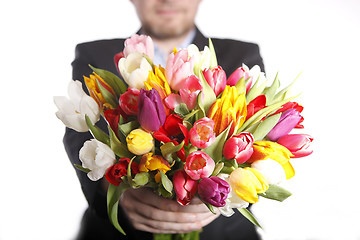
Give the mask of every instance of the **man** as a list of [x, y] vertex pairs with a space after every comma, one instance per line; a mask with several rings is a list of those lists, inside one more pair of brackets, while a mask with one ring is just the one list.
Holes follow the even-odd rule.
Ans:
[[[89, 204], [89, 208], [84, 215], [81, 229], [78, 239], [152, 239], [152, 233], [181, 233], [203, 229], [200, 239], [258, 239], [253, 225], [238, 213], [229, 218], [221, 217], [212, 214], [200, 200], [196, 199], [188, 206], [182, 207], [174, 201], [159, 197], [147, 189], [127, 190], [120, 199], [119, 220], [127, 235], [123, 236], [114, 228], [108, 220], [106, 208], [106, 181], [91, 182], [84, 173], [77, 171], [78, 176], [85, 196]], [[193, 42], [202, 50], [209, 40], [203, 36], [193, 23], [201, 0], [131, 0], [135, 7], [142, 26], [139, 33], [151, 36], [155, 45], [155, 58], [154, 63], [165, 66], [166, 58], [175, 46], [184, 47]], [[91, 72], [88, 63], [97, 68], [106, 69], [118, 75], [112, 56], [123, 50], [124, 39], [112, 39], [79, 44], [76, 49], [76, 56], [73, 65], [73, 80], [83, 80], [83, 75], [88, 76]], [[243, 63], [249, 66], [258, 65], [263, 69], [263, 65], [258, 46], [254, 44], [231, 40], [217, 39], [212, 39], [218, 58], [218, 64], [223, 67], [228, 76]], [[67, 128], [64, 138], [65, 148], [72, 163], [81, 164], [78, 157], [78, 153], [84, 142], [93, 137], [88, 133], [79, 133]], [[101, 128], [106, 129], [105, 121], [98, 123]]]

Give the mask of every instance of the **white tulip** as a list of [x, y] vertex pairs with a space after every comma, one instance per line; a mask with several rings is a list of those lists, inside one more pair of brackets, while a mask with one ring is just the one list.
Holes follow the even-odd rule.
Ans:
[[99, 120], [100, 116], [100, 111], [96, 101], [89, 96], [83, 91], [81, 81], [70, 81], [68, 88], [68, 94], [70, 99], [64, 96], [56, 96], [53, 98], [58, 110], [56, 113], [56, 115], [66, 126], [79, 132], [85, 132], [89, 130], [89, 129], [85, 121], [85, 114], [87, 115], [93, 124], [94, 124]]
[[107, 169], [114, 164], [116, 160], [115, 155], [111, 148], [105, 144], [95, 139], [92, 139], [85, 142], [83, 146], [79, 152], [79, 157], [82, 163], [82, 167], [92, 170], [86, 175], [93, 181], [97, 181], [105, 175]]
[[121, 58], [119, 61], [118, 66], [121, 73], [125, 81], [129, 86], [129, 87], [133, 87], [139, 89], [144, 88], [144, 83], [147, 79], [150, 71], [152, 71], [152, 67], [145, 57], [143, 57], [143, 54], [138, 52], [132, 52], [125, 58]]
[[271, 159], [268, 159], [264, 160], [260, 160], [256, 161], [251, 164], [251, 168], [253, 168], [259, 171], [264, 177], [269, 184], [272, 184], [277, 185], [286, 180], [286, 174], [283, 167], [276, 161]]
[[[227, 217], [229, 217], [233, 215], [234, 213], [233, 208], [247, 208], [249, 205], [249, 203], [245, 201], [238, 197], [238, 196], [235, 192], [230, 185], [230, 191], [226, 200], [225, 199], [226, 204], [224, 207], [220, 207], [219, 209], [221, 214]], [[228, 182], [229, 184], [229, 179], [230, 175], [226, 174], [219, 174], [218, 177]]]
[[205, 46], [203, 51], [200, 51], [196, 45], [192, 44], [190, 44], [187, 48], [189, 56], [195, 59], [194, 64], [194, 68], [199, 69], [202, 71], [206, 68], [210, 68], [211, 57], [211, 53], [209, 47], [207, 46]]

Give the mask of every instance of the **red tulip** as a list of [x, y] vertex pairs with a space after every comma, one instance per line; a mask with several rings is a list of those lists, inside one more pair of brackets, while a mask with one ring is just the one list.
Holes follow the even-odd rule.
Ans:
[[218, 66], [210, 70], [210, 69], [205, 68], [203, 71], [204, 77], [207, 82], [212, 89], [213, 89], [216, 96], [217, 96], [224, 91], [226, 84], [226, 82], [227, 80], [225, 71], [219, 66]]
[[177, 202], [182, 205], [184, 206], [189, 204], [195, 195], [197, 191], [198, 183], [187, 175], [184, 170], [179, 170], [177, 171], [176, 171], [173, 177], [173, 181], [174, 189], [176, 194]]
[[228, 160], [233, 159], [235, 159], [239, 165], [247, 161], [251, 156], [253, 152], [253, 147], [254, 139], [252, 134], [247, 132], [242, 132], [238, 134], [233, 136], [224, 144], [223, 153], [224, 157]]
[[[110, 167], [107, 171], [105, 175], [106, 179], [112, 184], [116, 186], [119, 186], [119, 182], [120, 184], [122, 181], [121, 177], [126, 176], [127, 174], [128, 166], [130, 162], [130, 159], [128, 158], [120, 158], [118, 162]], [[131, 172], [132, 174], [136, 174], [139, 173], [139, 168], [137, 163], [133, 162], [132, 161], [131, 168]]]

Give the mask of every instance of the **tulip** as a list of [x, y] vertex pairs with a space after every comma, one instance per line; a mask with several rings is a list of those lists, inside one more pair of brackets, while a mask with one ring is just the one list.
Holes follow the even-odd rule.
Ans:
[[277, 143], [269, 141], [258, 141], [254, 142], [253, 147], [254, 152], [251, 157], [247, 162], [252, 163], [259, 160], [264, 160], [271, 159], [276, 161], [282, 166], [284, 170], [286, 175], [286, 179], [288, 179], [292, 178], [295, 174], [293, 167], [289, 161], [291, 157], [293, 157], [292, 153], [285, 147]]
[[82, 163], [82, 167], [92, 170], [86, 175], [93, 181], [96, 181], [103, 177], [107, 169], [114, 164], [116, 160], [114, 152], [110, 148], [110, 147], [95, 139], [92, 139], [85, 142], [83, 146], [79, 152], [79, 158]]
[[252, 146], [254, 142], [254, 138], [252, 134], [247, 132], [241, 132], [240, 134], [234, 135], [229, 139], [225, 142], [223, 150], [223, 155], [227, 160], [234, 159], [236, 160], [238, 164], [241, 164], [247, 161], [251, 156], [253, 152], [253, 148]]
[[252, 203], [256, 203], [258, 200], [258, 193], [264, 193], [268, 188], [268, 184], [262, 174], [256, 170], [252, 168], [247, 167], [245, 168], [238, 168], [233, 171], [230, 175], [229, 181], [230, 185], [237, 195], [242, 199], [247, 202]]
[[260, 95], [248, 103], [247, 108], [247, 113], [246, 120], [247, 120], [256, 113], [260, 110], [266, 107], [266, 96], [264, 95]]
[[294, 156], [292, 157], [297, 158], [304, 157], [310, 155], [313, 151], [310, 147], [311, 143], [314, 139], [312, 137], [306, 134], [290, 134], [279, 138], [277, 142], [279, 144], [280, 144], [290, 150], [290, 151]]
[[[106, 178], [109, 182], [110, 183], [116, 186], [120, 186], [119, 185], [122, 181], [122, 177], [127, 175], [128, 167], [129, 164], [131, 160], [128, 158], [120, 158], [117, 163], [111, 166], [107, 171], [105, 175]], [[139, 168], [137, 163], [136, 162], [132, 162], [131, 165], [131, 173], [134, 174], [140, 173], [139, 172]]]
[[179, 170], [174, 173], [173, 180], [174, 189], [176, 194], [177, 202], [183, 206], [185, 206], [189, 204], [194, 197], [196, 192], [197, 192], [198, 183], [187, 175], [184, 170]]
[[215, 95], [217, 96], [224, 91], [226, 84], [226, 74], [224, 70], [219, 66], [218, 66], [210, 70], [210, 69], [207, 68], [203, 70], [203, 74], [205, 79], [209, 85], [214, 91]]
[[211, 178], [204, 178], [199, 182], [198, 187], [198, 193], [200, 197], [203, 201], [212, 205], [216, 207], [221, 207], [225, 206], [226, 202], [225, 201], [230, 191], [230, 186], [226, 181], [221, 179], [221, 178], [214, 176], [209, 177]]
[[215, 167], [215, 163], [213, 159], [208, 155], [204, 152], [200, 151], [196, 151], [191, 153], [190, 153], [186, 159], [186, 161], [184, 167], [185, 172], [194, 180], [198, 180], [201, 178], [209, 177], [212, 173]]
[[249, 71], [249, 68], [244, 64], [233, 72], [230, 76], [227, 81], [227, 85], [234, 86], [235, 86], [238, 81], [242, 78], [244, 77], [245, 80], [247, 80], [246, 86], [246, 91], [247, 93], [250, 89], [254, 78], [256, 79], [260, 76], [263, 76], [263, 73], [261, 71], [260, 67], [257, 65], [253, 66]]
[[150, 131], [156, 131], [160, 129], [158, 128], [164, 124], [166, 118], [165, 109], [159, 94], [156, 89], [152, 89], [148, 91], [143, 89], [142, 88], [139, 95], [138, 106], [138, 111], [137, 115], [139, 123], [145, 130]]
[[129, 87], [126, 92], [121, 95], [119, 99], [119, 104], [121, 108], [127, 115], [132, 116], [130, 115], [135, 115], [137, 114], [138, 106], [138, 101], [140, 92], [139, 90], [135, 88]]
[[[291, 109], [295, 109], [297, 112], [301, 113], [303, 110], [303, 106], [300, 105], [296, 102], [287, 102], [286, 104], [282, 105], [280, 109], [279, 109], [274, 113], [272, 114], [275, 115], [279, 113], [282, 113]], [[296, 128], [304, 128], [304, 126], [300, 123], [302, 123], [304, 119], [301, 115], [301, 120], [299, 122], [295, 127]]]
[[176, 53], [171, 53], [168, 58], [165, 70], [165, 75], [168, 82], [171, 88], [175, 91], [179, 91], [182, 87], [187, 78], [191, 75], [193, 75], [194, 60], [191, 58], [189, 59], [188, 51], [186, 49], [182, 49], [175, 54]]
[[147, 79], [150, 71], [152, 71], [152, 67], [148, 61], [142, 54], [137, 52], [134, 52], [129, 54], [126, 58], [121, 58], [119, 61], [118, 65], [120, 72], [123, 77], [125, 82], [130, 86], [128, 87], [133, 87], [139, 89], [144, 88], [144, 83]]
[[121, 116], [125, 119], [129, 118], [128, 117], [118, 105], [118, 108], [114, 109], [108, 109], [104, 112], [104, 116], [106, 120], [115, 134], [118, 136], [118, 129], [120, 117]]
[[194, 69], [196, 68], [202, 70], [203, 70], [206, 68], [210, 68], [211, 60], [211, 54], [210, 50], [208, 46], [205, 46], [203, 51], [199, 51], [199, 49], [196, 45], [192, 44], [190, 44], [187, 48], [189, 56], [194, 59]]
[[150, 36], [134, 34], [130, 38], [126, 39], [124, 44], [125, 46], [123, 52], [125, 57], [129, 56], [131, 53], [136, 52], [142, 53], [147, 55], [152, 61], [154, 57], [154, 45], [152, 40]]
[[273, 141], [275, 141], [281, 137], [286, 135], [298, 124], [302, 117], [301, 116], [299, 112], [294, 109], [290, 109], [282, 113], [281, 117], [280, 117], [279, 121], [271, 131], [267, 134], [267, 138], [268, 138]]
[[180, 90], [179, 90], [182, 102], [184, 102], [187, 106], [188, 109], [191, 110], [195, 108], [195, 106], [198, 94], [202, 91], [203, 87], [202, 87], [200, 79], [196, 76], [194, 75], [192, 75], [188, 77], [184, 83], [184, 84]]
[[[148, 153], [144, 155], [143, 155], [140, 162], [139, 166], [139, 170], [142, 172], [155, 171], [161, 171], [164, 173], [165, 173], [170, 170], [170, 166], [168, 162], [162, 156], [158, 155], [153, 155], [153, 153]], [[155, 178], [156, 182], [160, 182], [161, 176], [162, 175], [158, 172], [155, 176]]]
[[[116, 95], [114, 91], [108, 83], [101, 78], [98, 74], [94, 73], [93, 75], [90, 75], [90, 78], [84, 76], [84, 80], [91, 97], [96, 101], [101, 109], [109, 109], [109, 108], [113, 109], [117, 107], [116, 104], [116, 99], [117, 99]], [[107, 92], [112, 101], [108, 102], [107, 101], [103, 95], [98, 84], [100, 84], [104, 90], [105, 91]]]
[[222, 132], [232, 123], [228, 136], [230, 136], [244, 123], [247, 113], [245, 93], [240, 94], [235, 87], [226, 86], [224, 91], [222, 94], [221, 98], [216, 100], [212, 105], [207, 113], [207, 117], [211, 118], [215, 123], [214, 131], [218, 136]]
[[[232, 216], [235, 212], [231, 209], [235, 208], [239, 209], [240, 208], [247, 208], [249, 205], [249, 203], [240, 198], [239, 197], [231, 187], [230, 184], [229, 184], [230, 188], [230, 193], [229, 191], [226, 201], [225, 199], [226, 205], [224, 206], [219, 208], [221, 214], [227, 217], [228, 217]], [[229, 177], [231, 176], [227, 174], [219, 174], [218, 177], [224, 180], [229, 183]]]
[[[155, 131], [153, 134], [154, 138], [158, 140], [159, 142], [163, 142], [166, 143], [171, 142], [175, 145], [177, 145], [184, 141], [184, 145], [188, 146], [189, 142], [189, 133], [187, 128], [183, 124], [183, 119], [178, 116], [174, 114], [170, 114], [172, 115], [167, 116], [164, 125], [158, 130], [160, 131]], [[183, 147], [181, 150], [177, 152], [177, 156], [184, 162], [185, 162], [185, 151]]]
[[130, 132], [126, 138], [128, 150], [134, 154], [137, 155], [142, 155], [151, 151], [154, 147], [154, 140], [151, 134], [141, 129], [135, 129]]
[[63, 96], [54, 97], [54, 102], [58, 109], [56, 115], [67, 127], [75, 130], [78, 132], [87, 132], [89, 129], [86, 123], [85, 118], [86, 114], [94, 125], [100, 118], [100, 111], [98, 106], [95, 100], [89, 96], [83, 91], [81, 81], [70, 81], [68, 88], [68, 94], [70, 99]]
[[211, 145], [215, 140], [215, 134], [213, 130], [215, 124], [213, 120], [209, 118], [205, 117], [204, 117], [195, 122], [193, 126], [190, 130], [189, 133], [191, 144], [198, 148], [204, 149]]
[[264, 177], [269, 184], [272, 184], [277, 185], [281, 183], [286, 180], [286, 174], [281, 164], [280, 164], [276, 161], [271, 159], [267, 159], [265, 160], [260, 160], [256, 161], [251, 164], [251, 168], [258, 170]]

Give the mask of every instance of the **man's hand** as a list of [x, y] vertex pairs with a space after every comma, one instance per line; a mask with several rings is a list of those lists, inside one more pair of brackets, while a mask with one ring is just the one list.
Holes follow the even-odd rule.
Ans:
[[167, 234], [184, 233], [199, 230], [211, 222], [220, 215], [218, 214], [214, 215], [199, 199], [195, 199], [187, 206], [182, 206], [175, 201], [158, 196], [149, 189], [145, 188], [140, 188], [138, 189], [128, 189], [121, 195], [120, 203], [134, 227], [139, 230], [155, 233], [169, 233]]

